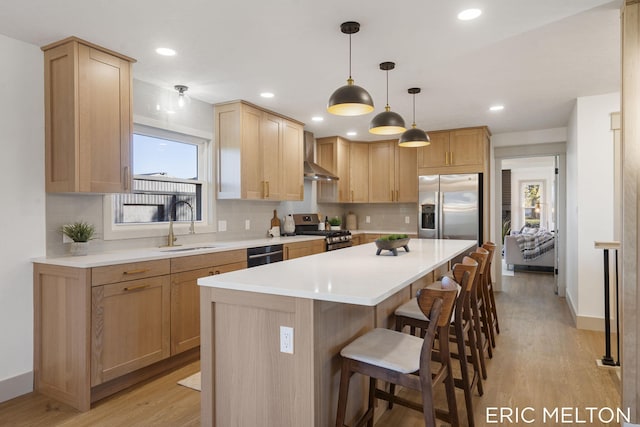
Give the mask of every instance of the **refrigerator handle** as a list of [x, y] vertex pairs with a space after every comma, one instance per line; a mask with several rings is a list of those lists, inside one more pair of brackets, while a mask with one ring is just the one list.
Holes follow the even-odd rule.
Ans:
[[440, 192], [436, 191], [434, 199], [435, 205], [435, 238], [438, 239], [442, 238], [441, 236], [442, 232], [441, 227], [441, 220], [442, 214], [441, 209]]
[[438, 218], [438, 231], [437, 236], [440, 240], [445, 238], [444, 231], [444, 211], [443, 213], [444, 205], [444, 192], [438, 192], [436, 194]]

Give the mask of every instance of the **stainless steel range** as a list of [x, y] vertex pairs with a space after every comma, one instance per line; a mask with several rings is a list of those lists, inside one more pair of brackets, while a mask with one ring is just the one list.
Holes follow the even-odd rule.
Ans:
[[346, 230], [318, 230], [319, 219], [317, 214], [294, 214], [295, 234], [300, 235], [314, 235], [325, 236], [326, 247], [326, 251], [329, 251], [344, 248], [352, 246], [352, 237], [350, 231]]

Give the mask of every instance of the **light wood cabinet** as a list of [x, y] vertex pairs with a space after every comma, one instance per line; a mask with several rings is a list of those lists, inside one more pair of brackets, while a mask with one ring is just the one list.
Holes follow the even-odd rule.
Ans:
[[417, 202], [418, 196], [417, 157], [417, 148], [398, 147], [396, 139], [369, 144], [369, 202], [400, 202], [404, 203]]
[[126, 192], [130, 190], [131, 170], [130, 146], [132, 131], [132, 65], [136, 60], [73, 37], [44, 46], [45, 90], [45, 184], [47, 192], [76, 192], [107, 193]]
[[301, 242], [296, 242], [288, 243], [284, 244], [283, 248], [284, 252], [284, 259], [287, 260], [316, 254], [321, 253], [325, 251], [326, 244], [324, 239], [319, 239], [317, 240], [313, 240]]
[[470, 128], [429, 132], [431, 144], [427, 146], [418, 148], [418, 168], [446, 168], [455, 169], [448, 173], [465, 173], [482, 172], [484, 167], [488, 163], [489, 149], [489, 131], [485, 126], [484, 127]]
[[236, 101], [230, 103], [218, 104], [214, 107], [216, 140], [218, 147], [218, 175], [217, 179], [219, 199], [284, 200], [302, 200], [304, 196], [303, 185], [303, 124], [268, 111], [243, 101]]
[[247, 268], [246, 255], [246, 250], [236, 250], [177, 258], [171, 259], [171, 356], [199, 346], [200, 342], [200, 290], [197, 284], [198, 278]]
[[349, 165], [350, 201], [358, 203], [369, 202], [369, 143], [352, 142], [349, 147]]
[[93, 287], [92, 292], [92, 341], [91, 386], [95, 386], [152, 364], [170, 356], [170, 292], [169, 275], [161, 276]]
[[318, 202], [347, 202], [351, 201], [351, 197], [349, 175], [350, 158], [349, 151], [349, 141], [339, 137], [329, 137], [316, 139], [316, 160], [318, 164], [340, 178], [337, 182], [318, 182]]

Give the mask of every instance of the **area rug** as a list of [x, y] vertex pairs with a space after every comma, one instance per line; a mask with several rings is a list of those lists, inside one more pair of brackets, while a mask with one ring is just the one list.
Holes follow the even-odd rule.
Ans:
[[201, 374], [202, 373], [198, 372], [194, 374], [177, 382], [177, 384], [193, 389], [199, 391], [201, 390]]

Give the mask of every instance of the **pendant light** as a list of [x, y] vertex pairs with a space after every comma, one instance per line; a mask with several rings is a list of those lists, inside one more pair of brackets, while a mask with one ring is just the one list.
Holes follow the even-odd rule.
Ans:
[[340, 25], [342, 33], [349, 35], [349, 77], [346, 85], [339, 88], [334, 92], [329, 99], [327, 109], [329, 113], [342, 116], [355, 116], [369, 113], [374, 110], [373, 101], [369, 93], [363, 88], [354, 84], [354, 81], [351, 76], [351, 35], [359, 32], [360, 24], [356, 22], [346, 22]]
[[174, 88], [178, 93], [178, 97], [177, 104], [179, 108], [184, 108], [184, 106], [188, 103], [188, 99], [185, 94], [185, 93], [188, 89], [188, 87], [184, 85], [175, 85]]
[[378, 135], [392, 135], [401, 133], [406, 130], [403, 118], [397, 113], [391, 111], [389, 106], [388, 95], [388, 71], [395, 69], [395, 63], [391, 62], [384, 62], [380, 64], [380, 69], [386, 72], [386, 102], [385, 111], [380, 113], [374, 117], [370, 123], [369, 132]]
[[430, 141], [428, 136], [426, 132], [416, 127], [415, 118], [415, 94], [420, 93], [421, 89], [419, 88], [408, 88], [408, 93], [413, 95], [413, 119], [412, 128], [406, 131], [401, 135], [399, 140], [398, 145], [402, 147], [419, 147], [429, 145]]

